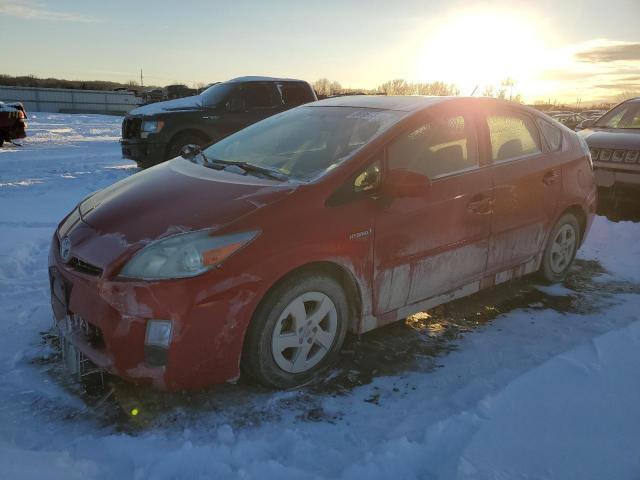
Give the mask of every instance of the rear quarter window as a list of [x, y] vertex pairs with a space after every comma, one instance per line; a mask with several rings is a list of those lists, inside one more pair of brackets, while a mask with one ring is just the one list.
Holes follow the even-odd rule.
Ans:
[[557, 151], [561, 149], [563, 136], [562, 131], [557, 127], [546, 121], [541, 119], [537, 119], [537, 123], [543, 138], [545, 141], [550, 151]]

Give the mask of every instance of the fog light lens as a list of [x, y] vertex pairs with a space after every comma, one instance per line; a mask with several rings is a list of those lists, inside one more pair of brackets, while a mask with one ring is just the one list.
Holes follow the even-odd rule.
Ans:
[[166, 348], [168, 348], [171, 340], [172, 330], [172, 325], [171, 321], [165, 320], [148, 320], [145, 339], [145, 345], [156, 346]]

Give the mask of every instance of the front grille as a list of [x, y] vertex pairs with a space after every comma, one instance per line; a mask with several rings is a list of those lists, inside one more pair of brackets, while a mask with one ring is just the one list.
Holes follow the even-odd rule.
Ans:
[[100, 276], [103, 271], [101, 268], [79, 259], [75, 257], [69, 261], [69, 265], [75, 270], [86, 274], [96, 276]]
[[72, 314], [67, 317], [67, 319], [65, 327], [67, 332], [82, 338], [90, 345], [95, 348], [100, 348], [104, 347], [104, 340], [102, 332], [100, 328], [85, 320], [82, 316], [76, 314]]
[[640, 163], [640, 149], [636, 150], [609, 149], [603, 148], [601, 149], [597, 148], [591, 148], [590, 150], [593, 161], [634, 164]]
[[139, 138], [141, 129], [142, 119], [138, 117], [127, 117], [123, 120], [122, 127], [122, 139]]

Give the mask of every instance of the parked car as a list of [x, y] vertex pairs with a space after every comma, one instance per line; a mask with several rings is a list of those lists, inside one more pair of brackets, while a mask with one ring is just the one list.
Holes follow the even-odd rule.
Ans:
[[2, 147], [5, 141], [10, 142], [16, 139], [25, 138], [27, 126], [26, 119], [27, 118], [25, 109], [22, 103], [8, 103], [0, 102], [0, 147]]
[[552, 116], [555, 120], [561, 123], [571, 130], [575, 130], [585, 119], [585, 118], [578, 114], [570, 113], [572, 114], [556, 114]]
[[609, 188], [615, 184], [640, 185], [640, 96], [626, 101], [618, 105], [597, 119], [587, 120], [583, 122], [584, 129], [579, 132], [590, 147], [592, 157], [595, 167], [595, 173], [596, 185]]
[[237, 379], [241, 372], [269, 386], [287, 388], [310, 382], [334, 362], [348, 332], [364, 333], [412, 314], [535, 271], [548, 281], [562, 280], [591, 225], [597, 199], [588, 147], [575, 133], [529, 107], [487, 98], [350, 96], [328, 99], [286, 111], [237, 132], [203, 150], [196, 147], [185, 149], [184, 156], [127, 178], [83, 200], [58, 226], [49, 253], [52, 304], [70, 368], [77, 373], [91, 364], [128, 380], [169, 390], [192, 389]]
[[585, 110], [580, 113], [585, 119], [588, 119], [597, 118], [603, 115], [606, 111], [607, 110], [594, 109], [590, 109], [592, 110]]
[[217, 83], [198, 95], [146, 105], [132, 110], [125, 118], [122, 125], [122, 154], [124, 158], [135, 160], [140, 167], [148, 167], [179, 155], [184, 146], [194, 144], [203, 147], [262, 119], [296, 106], [317, 100], [315, 93], [308, 83], [300, 80], [263, 77], [241, 77], [225, 82]]

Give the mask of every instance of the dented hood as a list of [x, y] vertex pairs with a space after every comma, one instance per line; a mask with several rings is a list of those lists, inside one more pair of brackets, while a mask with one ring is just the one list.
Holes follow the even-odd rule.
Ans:
[[105, 189], [98, 192], [81, 203], [80, 210], [85, 229], [90, 229], [93, 234], [85, 234], [75, 250], [84, 260], [91, 260], [103, 267], [133, 247], [177, 233], [208, 228], [219, 229], [252, 212], [283, 198], [294, 191], [297, 184], [275, 181], [224, 171], [218, 171], [177, 158], [122, 180]]

